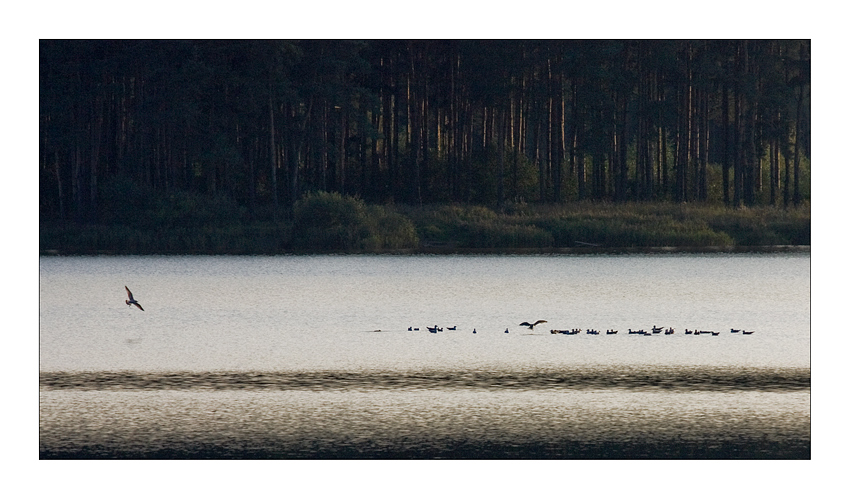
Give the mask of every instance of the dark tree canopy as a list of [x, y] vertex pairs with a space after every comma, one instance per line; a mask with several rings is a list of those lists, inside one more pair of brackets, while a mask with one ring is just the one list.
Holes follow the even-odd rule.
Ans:
[[[507, 201], [565, 202], [570, 200], [724, 202], [727, 205], [797, 205], [808, 198], [808, 158], [810, 157], [810, 40], [42, 40], [40, 44], [40, 210], [43, 219], [81, 222], [131, 215], [131, 208], [146, 201], [148, 194], [217, 197], [245, 208], [251, 216], [291, 216], [296, 201], [311, 190], [357, 196], [372, 203], [443, 203], [445, 201], [497, 206]], [[101, 200], [119, 198], [128, 205], [128, 214], [104, 213]]]

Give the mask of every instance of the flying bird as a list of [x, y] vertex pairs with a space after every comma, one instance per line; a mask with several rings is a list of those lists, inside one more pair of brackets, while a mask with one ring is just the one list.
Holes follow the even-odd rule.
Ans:
[[523, 326], [525, 326], [533, 330], [534, 326], [535, 326], [541, 323], [545, 323], [548, 321], [544, 320], [538, 320], [532, 324], [527, 322], [524, 322], [518, 325]]
[[132, 294], [130, 290], [125, 286], [128, 296], [129, 299], [124, 301], [129, 306], [134, 305], [140, 309], [140, 310], [144, 311], [143, 307], [134, 299]]

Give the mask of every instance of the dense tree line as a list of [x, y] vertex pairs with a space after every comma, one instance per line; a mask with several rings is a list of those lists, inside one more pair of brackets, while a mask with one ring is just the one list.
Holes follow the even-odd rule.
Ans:
[[576, 200], [720, 201], [730, 206], [764, 204], [799, 205], [809, 194], [801, 182], [810, 153], [810, 41], [781, 40], [634, 40], [482, 41], [432, 40], [178, 41], [42, 40], [40, 44], [40, 207], [43, 218], [83, 222], [101, 219], [100, 201], [107, 191], [131, 198], [133, 189], [164, 195], [177, 192], [221, 196], [246, 208], [251, 217], [292, 217], [295, 202], [306, 192], [325, 191], [354, 195], [373, 203], [423, 203], [456, 202], [500, 205], [506, 201], [561, 202]]

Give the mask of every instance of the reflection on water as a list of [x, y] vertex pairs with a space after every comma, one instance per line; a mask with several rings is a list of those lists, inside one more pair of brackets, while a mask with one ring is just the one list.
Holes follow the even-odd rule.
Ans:
[[41, 392], [40, 450], [42, 458], [598, 458], [611, 459], [658, 458], [733, 458], [810, 459], [808, 391], [777, 392], [754, 390], [718, 392], [697, 391], [588, 390], [316, 390], [58, 390]]
[[717, 368], [621, 369], [602, 368], [598, 370], [430, 372], [65, 372], [41, 373], [40, 453], [42, 458], [223, 458], [350, 459], [367, 458], [542, 459], [731, 458], [810, 459], [809, 370], [801, 369], [726, 370]]

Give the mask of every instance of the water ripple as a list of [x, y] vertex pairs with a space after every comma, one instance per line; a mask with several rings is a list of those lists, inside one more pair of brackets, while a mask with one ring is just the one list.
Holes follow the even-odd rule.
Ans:
[[396, 389], [407, 390], [430, 389], [531, 390], [576, 390], [621, 389], [631, 390], [788, 391], [809, 390], [811, 385], [810, 370], [806, 368], [689, 368], [675, 367], [669, 368], [647, 367], [643, 368], [570, 369], [513, 371], [489, 370], [456, 371], [436, 370], [399, 372], [369, 371], [360, 372], [354, 371], [212, 372], [142, 372], [130, 371], [108, 372], [40, 372], [40, 389], [45, 390], [377, 390]]

